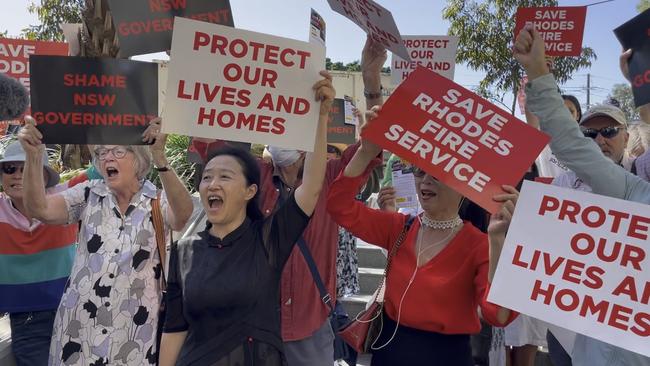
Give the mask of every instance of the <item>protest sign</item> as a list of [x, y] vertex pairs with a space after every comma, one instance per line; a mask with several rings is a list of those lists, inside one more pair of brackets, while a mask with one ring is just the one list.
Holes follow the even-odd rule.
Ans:
[[158, 106], [158, 65], [153, 63], [104, 58], [45, 56], [30, 57], [32, 114], [43, 136], [43, 142], [50, 144], [107, 144], [130, 145], [142, 144], [142, 134], [151, 120], [157, 116]]
[[346, 17], [351, 20], [361, 28], [371, 37], [377, 42], [382, 44], [385, 48], [405, 59], [410, 61], [409, 55], [403, 43], [398, 29], [393, 18], [392, 13], [377, 3], [371, 0], [327, 0], [332, 10]]
[[650, 334], [650, 250], [648, 237], [650, 229], [650, 209], [646, 205], [538, 183], [526, 181], [523, 186], [489, 294], [488, 301], [631, 351], [650, 356], [648, 341]]
[[413, 166], [406, 162], [400, 160], [395, 162], [391, 167], [392, 181], [393, 188], [395, 189], [396, 205], [397, 209], [408, 208], [418, 208], [419, 203], [415, 186], [415, 179], [413, 175]]
[[519, 8], [516, 14], [516, 21], [514, 33], [515, 39], [527, 23], [532, 23], [535, 28], [541, 35], [545, 42], [547, 56], [581, 56], [582, 44], [587, 9], [586, 5], [577, 7], [541, 7]]
[[324, 19], [313, 9], [311, 9], [310, 20], [310, 42], [314, 42], [324, 47], [326, 44], [326, 27]]
[[265, 144], [308, 151], [313, 151], [320, 107], [319, 102], [314, 101], [313, 84], [322, 78], [318, 73], [325, 68], [325, 49], [319, 45], [218, 25], [176, 18], [164, 111], [163, 132], [194, 136]]
[[165, 51], [171, 49], [172, 36], [174, 17], [183, 17], [211, 23], [234, 26], [229, 0], [109, 0], [110, 7], [118, 37], [120, 45], [120, 56], [125, 57], [134, 55]]
[[404, 44], [411, 58], [410, 62], [403, 59], [393, 53], [391, 65], [391, 80], [393, 85], [399, 85], [418, 66], [422, 66], [439, 74], [453, 81], [454, 75], [456, 54], [458, 43], [458, 37], [454, 36], [402, 36]]
[[635, 106], [640, 107], [650, 102], [650, 8], [614, 30], [616, 36], [624, 49], [633, 49], [633, 53], [628, 63], [629, 77], [631, 81], [634, 98]]
[[346, 124], [345, 107], [345, 100], [336, 98], [334, 101], [329, 116], [327, 132], [327, 143], [339, 143], [349, 145], [354, 144], [356, 140], [356, 127]]
[[345, 124], [357, 126], [359, 125], [359, 118], [354, 114], [354, 110], [355, 106], [353, 103], [352, 98], [346, 95], [345, 97], [344, 95], [344, 108]]
[[363, 136], [415, 165], [492, 213], [500, 207], [491, 197], [503, 192], [501, 186], [505, 184], [515, 186], [532, 164], [549, 140], [548, 136], [522, 122], [479, 96], [432, 71], [419, 66], [393, 93], [384, 105], [378, 118], [372, 122], [372, 128], [364, 129]]

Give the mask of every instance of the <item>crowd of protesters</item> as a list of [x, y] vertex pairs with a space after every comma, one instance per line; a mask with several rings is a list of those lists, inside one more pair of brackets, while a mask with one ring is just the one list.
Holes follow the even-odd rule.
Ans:
[[[61, 185], [58, 174], [49, 165], [40, 133], [29, 116], [0, 161], [1, 174], [0, 225], [4, 239], [0, 253], [0, 310], [9, 314], [16, 365], [249, 365], [330, 366], [334, 360], [336, 337], [330, 318], [338, 299], [359, 292], [355, 247], [356, 237], [393, 253], [391, 270], [386, 278], [382, 329], [371, 344], [372, 365], [475, 365], [470, 336], [481, 331], [482, 321], [495, 327], [495, 335], [505, 327], [504, 357], [495, 362], [518, 366], [533, 365], [538, 347], [547, 345], [553, 365], [650, 365], [650, 359], [579, 333], [570, 356], [543, 322], [486, 301], [518, 197], [517, 187], [506, 186], [493, 198], [501, 207], [492, 216], [417, 166], [412, 167], [419, 209], [398, 212], [390, 179], [385, 179], [376, 210], [365, 204], [369, 191], [378, 191], [376, 172], [382, 168], [383, 150], [365, 138], [348, 147], [327, 144], [327, 119], [336, 93], [329, 73], [322, 71], [313, 92], [320, 105], [315, 150], [309, 153], [269, 146], [267, 159], [254, 157], [248, 150], [226, 143], [199, 153], [202, 165], [197, 186], [207, 223], [199, 233], [173, 243], [168, 252], [159, 245], [170, 241], [171, 232], [185, 228], [194, 210], [191, 196], [165, 156], [166, 135], [160, 132], [161, 119], [154, 119], [142, 136], [145, 146], [96, 145], [91, 148], [97, 178], [86, 172]], [[544, 54], [544, 42], [534, 29], [527, 27], [517, 36], [512, 53], [528, 75], [526, 111], [528, 123], [551, 135], [551, 141], [531, 169], [532, 176], [551, 178], [554, 185], [649, 204], [650, 200], [650, 167], [648, 119], [632, 126], [618, 106], [602, 103], [583, 112], [575, 96], [561, 95]], [[380, 74], [387, 57], [384, 47], [368, 38], [362, 52], [361, 64], [367, 107], [365, 128], [371, 128], [383, 105]], [[160, 173], [161, 190], [146, 178], [153, 168]], [[631, 52], [621, 55], [622, 74], [629, 79], [625, 65]], [[397, 157], [391, 155], [384, 175], [388, 176]]]

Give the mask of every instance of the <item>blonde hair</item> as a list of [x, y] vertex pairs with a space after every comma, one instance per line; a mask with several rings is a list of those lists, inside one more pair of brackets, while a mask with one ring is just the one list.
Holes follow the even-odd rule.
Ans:
[[[134, 159], [136, 171], [136, 175], [139, 181], [140, 180], [146, 179], [150, 172], [152, 165], [152, 158], [151, 153], [148, 146], [138, 145], [131, 145], [126, 148], [134, 153]], [[96, 155], [93, 150], [93, 164], [97, 169], [100, 163]], [[95, 145], [96, 148], [102, 145]]]
[[628, 128], [629, 138], [627, 146], [626, 151], [629, 156], [635, 157], [639, 156], [649, 149], [650, 145], [650, 125], [640, 122], [632, 125]]

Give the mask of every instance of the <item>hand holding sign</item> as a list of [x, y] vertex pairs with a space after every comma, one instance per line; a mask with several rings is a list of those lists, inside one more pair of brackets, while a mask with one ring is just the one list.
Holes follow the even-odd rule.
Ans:
[[627, 79], [630, 83], [631, 81], [629, 74], [629, 61], [632, 55], [633, 51], [632, 49], [628, 49], [623, 52], [619, 58], [619, 63], [622, 74], [625, 77], [626, 81]]
[[511, 223], [519, 193], [514, 187], [508, 185], [504, 185], [501, 187], [505, 193], [495, 195], [492, 200], [503, 203], [500, 208], [496, 213], [491, 215], [487, 231], [488, 230], [490, 249], [490, 267], [488, 275], [488, 281], [492, 282], [506, 238], [507, 233]]
[[529, 80], [532, 80], [549, 72], [545, 57], [544, 41], [541, 37], [538, 31], [534, 29], [532, 25], [526, 25], [518, 35], [513, 48], [513, 52], [515, 59], [525, 68]]
[[18, 139], [20, 142], [28, 157], [38, 157], [42, 156], [45, 146], [42, 142], [43, 135], [41, 133], [36, 127], [36, 121], [30, 116], [25, 116], [25, 124], [20, 130], [18, 134]]
[[377, 201], [379, 208], [384, 211], [393, 212], [397, 212], [397, 208], [396, 197], [397, 193], [395, 188], [390, 186], [382, 187], [378, 193]]
[[375, 103], [367, 103], [370, 107], [379, 103], [381, 103], [382, 98], [381, 96], [381, 70], [387, 59], [387, 51], [381, 43], [374, 41], [369, 35], [362, 51], [361, 64], [362, 75], [364, 83], [364, 88], [365, 92], [376, 95], [380, 95], [378, 98], [366, 98], [375, 101]]
[[330, 73], [323, 70], [318, 73], [325, 78], [315, 83], [313, 87], [315, 91], [315, 100], [320, 102], [320, 116], [328, 116], [334, 99], [336, 94], [335, 90], [332, 83], [332, 77]]

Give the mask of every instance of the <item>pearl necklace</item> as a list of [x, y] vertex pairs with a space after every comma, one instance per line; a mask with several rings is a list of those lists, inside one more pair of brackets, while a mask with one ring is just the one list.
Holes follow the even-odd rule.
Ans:
[[458, 216], [452, 219], [443, 221], [435, 220], [430, 218], [425, 214], [420, 215], [420, 221], [423, 226], [436, 230], [443, 230], [452, 229], [457, 227], [463, 224], [462, 219]]

